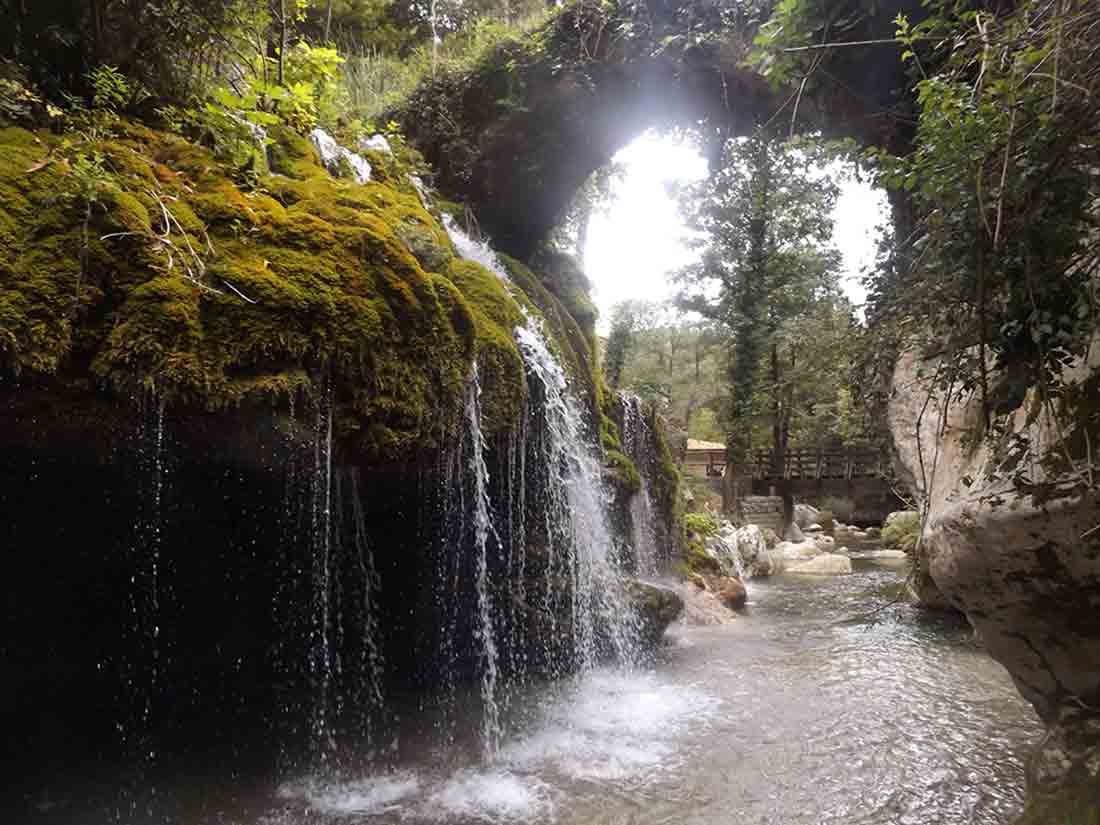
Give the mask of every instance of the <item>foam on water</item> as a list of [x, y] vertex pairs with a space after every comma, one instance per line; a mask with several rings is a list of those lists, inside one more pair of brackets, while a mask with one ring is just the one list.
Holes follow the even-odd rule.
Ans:
[[516, 769], [552, 771], [574, 779], [601, 780], [643, 780], [655, 767], [670, 768], [675, 742], [689, 724], [704, 724], [717, 708], [717, 701], [701, 690], [665, 682], [650, 674], [602, 670], [589, 673], [562, 692], [548, 707], [543, 721], [529, 736], [510, 745], [501, 755], [501, 761]]
[[412, 773], [401, 773], [367, 778], [347, 783], [328, 783], [309, 778], [285, 784], [280, 787], [278, 794], [282, 799], [302, 799], [313, 809], [321, 813], [374, 815], [392, 811], [399, 802], [417, 793], [420, 788], [420, 779]]
[[326, 782], [313, 778], [282, 786], [280, 797], [304, 802], [315, 812], [335, 816], [343, 814], [379, 815], [408, 822], [552, 822], [555, 803], [569, 795], [575, 782], [607, 784], [609, 788], [639, 787], [660, 779], [678, 768], [685, 755], [684, 741], [700, 726], [706, 726], [719, 707], [718, 699], [690, 685], [677, 684], [655, 674], [601, 669], [584, 674], [545, 693], [541, 713], [527, 732], [506, 741], [492, 765], [440, 773], [425, 767], [422, 771], [380, 775], [351, 782]]
[[444, 820], [453, 817], [485, 821], [527, 821], [546, 818], [553, 806], [549, 786], [533, 777], [520, 776], [506, 770], [487, 771], [467, 771], [456, 774], [429, 797], [421, 811], [427, 818]]

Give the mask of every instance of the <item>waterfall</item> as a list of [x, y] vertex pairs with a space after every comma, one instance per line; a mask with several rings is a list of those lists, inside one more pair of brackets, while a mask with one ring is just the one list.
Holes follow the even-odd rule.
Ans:
[[460, 228], [452, 216], [444, 213], [442, 220], [444, 226], [461, 257], [476, 262], [495, 274], [503, 281], [510, 281], [509, 276], [491, 247], [483, 240], [479, 240], [472, 237]]
[[327, 132], [320, 128], [314, 128], [309, 135], [310, 139], [316, 149], [323, 164], [331, 174], [338, 176], [342, 171], [341, 166], [346, 163], [356, 181], [361, 184], [368, 182], [371, 177], [371, 166], [366, 159], [342, 146]]
[[[484, 754], [492, 759], [501, 737], [501, 710], [508, 700], [507, 687], [527, 678], [529, 652], [534, 650], [540, 665], [555, 673], [592, 669], [605, 654], [628, 664], [635, 660], [639, 633], [615, 563], [602, 466], [585, 408], [568, 388], [565, 373], [550, 348], [539, 321], [531, 317], [514, 335], [526, 368], [530, 393], [528, 404], [512, 429], [487, 444], [481, 429], [478, 376], [476, 365], [465, 397], [464, 434], [458, 445], [440, 460], [443, 537], [436, 550], [436, 602], [439, 625], [436, 646], [441, 686], [453, 702], [454, 670], [461, 660], [463, 638], [473, 638], [483, 709], [481, 735]], [[477, 262], [508, 282], [509, 275], [487, 243], [470, 237], [447, 215], [443, 221], [461, 257]], [[466, 629], [454, 598], [466, 587], [477, 603], [472, 628]], [[458, 558], [460, 551], [472, 555], [471, 561]], [[455, 537], [465, 537], [457, 548]]]
[[494, 613], [489, 577], [489, 545], [491, 540], [498, 548], [502, 543], [493, 523], [492, 507], [489, 496], [489, 473], [485, 458], [486, 447], [481, 428], [480, 387], [477, 365], [475, 361], [466, 394], [465, 417], [470, 443], [469, 471], [474, 484], [473, 521], [475, 556], [475, 584], [477, 596], [477, 625], [476, 632], [481, 648], [481, 693], [483, 702], [482, 743], [485, 757], [491, 760], [498, 748], [501, 735], [500, 712], [497, 700], [498, 666], [498, 652], [493, 623]]
[[129, 608], [136, 655], [127, 664], [126, 687], [135, 703], [136, 715], [120, 720], [119, 727], [124, 744], [135, 749], [140, 762], [147, 765], [156, 759], [153, 731], [155, 708], [162, 689], [162, 671], [164, 666], [161, 633], [162, 621], [162, 583], [161, 558], [164, 528], [162, 512], [166, 470], [165, 449], [165, 401], [154, 394], [141, 400], [141, 411], [136, 437], [136, 456], [138, 464], [138, 484], [142, 505], [134, 525], [130, 598]]
[[630, 506], [631, 528], [636, 571], [639, 576], [655, 576], [658, 572], [658, 553], [656, 533], [656, 517], [653, 509], [651, 493], [651, 462], [654, 449], [653, 437], [643, 411], [641, 399], [633, 395], [621, 393], [619, 399], [623, 414], [622, 440], [624, 451], [634, 462], [641, 479], [641, 488], [631, 499]]
[[548, 543], [546, 592], [551, 593], [556, 576], [564, 572], [571, 581], [569, 610], [576, 665], [586, 670], [598, 662], [600, 634], [620, 662], [633, 663], [637, 647], [637, 630], [620, 585], [619, 576], [612, 559], [613, 540], [607, 513], [607, 497], [602, 480], [602, 468], [586, 431], [584, 409], [568, 390], [564, 371], [551, 352], [537, 321], [531, 319], [526, 326], [517, 328], [514, 334], [531, 378], [537, 383], [540, 412], [536, 417], [542, 430], [534, 443], [535, 454], [531, 460], [547, 474], [541, 485]]
[[357, 467], [348, 471], [352, 509], [353, 544], [354, 548], [353, 561], [358, 574], [361, 591], [360, 600], [361, 617], [358, 628], [362, 635], [359, 658], [358, 690], [355, 697], [364, 731], [369, 734], [367, 726], [370, 710], [382, 708], [384, 700], [382, 677], [384, 661], [381, 647], [378, 614], [375, 604], [380, 587], [380, 583], [372, 549], [368, 541], [360, 487], [360, 476]]

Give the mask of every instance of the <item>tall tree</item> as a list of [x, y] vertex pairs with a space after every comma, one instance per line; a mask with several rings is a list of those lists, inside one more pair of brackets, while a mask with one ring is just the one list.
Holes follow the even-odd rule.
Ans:
[[[823, 174], [824, 147], [810, 142], [778, 142], [762, 132], [748, 139], [728, 141], [723, 148], [721, 165], [705, 180], [685, 190], [680, 201], [688, 226], [698, 234], [699, 260], [678, 272], [681, 305], [720, 322], [726, 331], [728, 358], [728, 402], [726, 406], [727, 481], [724, 496], [726, 508], [737, 514], [742, 493], [737, 471], [751, 463], [754, 428], [766, 417], [771, 423], [772, 462], [782, 470], [789, 439], [794, 396], [782, 376], [796, 350], [788, 348], [786, 366], [779, 350], [786, 323], [807, 311], [814, 302], [836, 294], [839, 256], [831, 247], [832, 215], [839, 188]], [[759, 383], [762, 370], [771, 384], [770, 402], [761, 416]], [[791, 497], [784, 484], [782, 491], [788, 522], [794, 509]]]

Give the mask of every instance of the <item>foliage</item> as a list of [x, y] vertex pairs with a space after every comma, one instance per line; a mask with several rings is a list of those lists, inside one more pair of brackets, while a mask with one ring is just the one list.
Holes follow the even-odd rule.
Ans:
[[696, 537], [706, 538], [717, 534], [719, 529], [719, 525], [716, 519], [710, 514], [698, 512], [686, 513], [683, 518], [685, 529], [691, 534]]
[[633, 344], [634, 332], [636, 321], [629, 304], [619, 304], [612, 311], [610, 332], [604, 348], [604, 373], [612, 390], [618, 389], [623, 370]]
[[921, 534], [921, 522], [920, 515], [915, 512], [906, 512], [895, 516], [883, 530], [881, 538], [884, 545], [891, 548], [896, 548], [911, 554], [915, 549]]
[[[884, 270], [874, 283], [873, 312], [896, 323], [902, 336], [934, 365], [924, 377], [949, 396], [975, 395], [983, 411], [972, 444], [983, 434], [996, 443], [1005, 441], [1006, 415], [1022, 406], [1030, 387], [1037, 388], [1037, 407], [1071, 430], [1083, 424], [1070, 401], [1080, 388], [1066, 370], [1086, 356], [1095, 335], [1100, 257], [1095, 241], [1096, 204], [1100, 193], [1100, 58], [1093, 33], [1100, 22], [1100, 7], [1077, 0], [1054, 4], [1026, 1], [1002, 16], [940, 2], [932, 4], [932, 15], [916, 25], [899, 15], [897, 36], [909, 46], [905, 57], [926, 74], [916, 84], [919, 120], [915, 150], [906, 158], [874, 153], [882, 182], [911, 198], [915, 220], [908, 243], [901, 237], [900, 265]], [[1067, 472], [1089, 485], [1092, 475], [1084, 448], [1067, 462], [1064, 448], [1046, 456], [1054, 472]], [[1026, 462], [1012, 461], [1014, 483], [1027, 487]]]
[[849, 39], [876, 10], [878, 4], [873, 0], [781, 0], [773, 4], [762, 4], [767, 18], [759, 27], [747, 63], [780, 87], [805, 79], [812, 82], [823, 58], [830, 56], [828, 50], [814, 50], [814, 46]]

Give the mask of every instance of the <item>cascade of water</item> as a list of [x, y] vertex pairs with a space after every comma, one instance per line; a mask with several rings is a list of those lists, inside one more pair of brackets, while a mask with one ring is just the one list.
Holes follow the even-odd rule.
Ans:
[[507, 564], [508, 578], [512, 591], [508, 601], [510, 642], [509, 646], [511, 674], [514, 681], [521, 684], [527, 677], [527, 651], [524, 608], [527, 602], [527, 557], [526, 490], [527, 468], [526, 460], [529, 410], [525, 406], [516, 425], [507, 435], [506, 459], [507, 481]]
[[312, 623], [309, 648], [309, 667], [313, 685], [313, 710], [311, 722], [311, 743], [323, 761], [332, 750], [334, 745], [329, 715], [329, 700], [333, 672], [332, 649], [329, 634], [331, 599], [332, 479], [332, 451], [333, 411], [331, 390], [326, 388], [323, 400], [318, 400], [315, 417], [311, 523], [312, 585]]
[[583, 669], [592, 668], [598, 657], [601, 633], [620, 662], [633, 662], [637, 647], [637, 629], [634, 615], [626, 603], [612, 555], [613, 544], [600, 463], [587, 437], [583, 408], [568, 391], [564, 371], [552, 354], [537, 322], [531, 319], [526, 326], [517, 328], [514, 334], [530, 375], [538, 385], [540, 437], [533, 443], [537, 453], [533, 460], [547, 472], [542, 486], [548, 543], [548, 592], [553, 588], [553, 577], [565, 571], [571, 581], [570, 617], [576, 664]]
[[622, 440], [625, 452], [635, 464], [641, 479], [641, 488], [631, 499], [630, 508], [632, 536], [636, 573], [641, 576], [655, 576], [658, 571], [658, 555], [654, 513], [651, 495], [650, 463], [653, 450], [652, 436], [642, 408], [642, 401], [636, 396], [623, 393], [620, 398], [623, 415], [623, 425]]
[[155, 395], [143, 400], [137, 448], [143, 504], [136, 526], [130, 597], [133, 631], [137, 638], [135, 649], [140, 651], [138, 667], [129, 677], [130, 688], [138, 694], [140, 713], [136, 732], [140, 759], [150, 763], [156, 755], [150, 736], [156, 698], [161, 688], [162, 655], [161, 628], [161, 556], [163, 537], [163, 518], [162, 511], [165, 480], [165, 401]]
[[369, 181], [371, 177], [371, 166], [366, 159], [342, 146], [327, 132], [320, 128], [315, 128], [310, 134], [310, 139], [317, 151], [324, 166], [333, 174], [340, 174], [342, 164], [346, 163], [357, 182], [361, 184]]
[[438, 520], [433, 536], [434, 554], [434, 579], [432, 612], [436, 620], [429, 664], [431, 671], [425, 674], [426, 682], [439, 691], [440, 729], [446, 740], [453, 740], [459, 629], [460, 585], [463, 560], [459, 548], [466, 534], [466, 524], [464, 439], [458, 439], [453, 448], [441, 451], [436, 472], [437, 481], [435, 500], [429, 510]]
[[486, 447], [481, 428], [480, 386], [476, 361], [467, 390], [465, 416], [471, 447], [468, 467], [473, 483], [473, 526], [475, 557], [475, 585], [477, 596], [477, 635], [481, 648], [481, 691], [483, 703], [482, 734], [483, 751], [488, 760], [497, 753], [501, 736], [500, 713], [497, 697], [497, 685], [499, 677], [497, 644], [494, 629], [494, 610], [489, 578], [489, 545], [491, 540], [498, 548], [502, 544], [493, 522], [492, 506], [489, 495], [489, 473], [485, 458]]
[[444, 227], [462, 258], [477, 262], [494, 273], [504, 281], [510, 281], [509, 276], [493, 250], [484, 240], [477, 240], [461, 229], [455, 220], [448, 214], [444, 214], [442, 219]]

